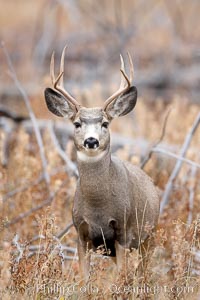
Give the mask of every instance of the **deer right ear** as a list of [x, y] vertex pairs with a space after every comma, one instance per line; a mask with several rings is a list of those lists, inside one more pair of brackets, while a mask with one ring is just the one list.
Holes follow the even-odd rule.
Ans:
[[74, 105], [69, 102], [65, 97], [58, 93], [54, 90], [50, 88], [46, 88], [44, 94], [47, 106], [50, 111], [57, 116], [62, 117], [67, 117], [65, 118], [73, 119], [74, 118], [76, 114], [76, 110]]
[[110, 103], [106, 109], [106, 112], [109, 117], [109, 118], [114, 119], [112, 118], [123, 116], [127, 114], [131, 111], [132, 111], [136, 104], [137, 100], [137, 90], [135, 86], [132, 86], [125, 92]]

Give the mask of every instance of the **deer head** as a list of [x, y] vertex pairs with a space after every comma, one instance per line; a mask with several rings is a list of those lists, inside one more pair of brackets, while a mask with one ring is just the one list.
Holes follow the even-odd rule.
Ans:
[[65, 89], [63, 84], [64, 66], [64, 61], [66, 46], [62, 53], [60, 65], [60, 72], [56, 79], [55, 77], [54, 70], [54, 52], [52, 55], [50, 67], [50, 71], [53, 87], [53, 88], [45, 88], [45, 98], [48, 109], [54, 114], [60, 117], [69, 118], [74, 125], [74, 140], [77, 151], [79, 157], [100, 157], [105, 151], [109, 149], [110, 142], [109, 125], [114, 118], [128, 114], [135, 106], [137, 99], [137, 91], [136, 87], [131, 85], [133, 78], [133, 64], [129, 52], [128, 56], [130, 67], [130, 75], [129, 78], [125, 70], [123, 57], [120, 54], [121, 64], [121, 81], [119, 89], [105, 101], [103, 107], [86, 108], [80, 105], [78, 101], [69, 94]]

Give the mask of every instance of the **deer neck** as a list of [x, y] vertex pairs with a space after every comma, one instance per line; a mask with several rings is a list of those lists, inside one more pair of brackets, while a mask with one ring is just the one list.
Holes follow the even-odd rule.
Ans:
[[82, 194], [84, 200], [89, 202], [94, 201], [98, 204], [102, 203], [106, 201], [106, 196], [109, 192], [109, 184], [110, 180], [109, 176], [109, 172], [111, 160], [111, 154], [110, 149], [108, 149], [98, 157], [84, 157], [81, 153], [77, 153], [77, 159], [80, 178], [80, 186]]

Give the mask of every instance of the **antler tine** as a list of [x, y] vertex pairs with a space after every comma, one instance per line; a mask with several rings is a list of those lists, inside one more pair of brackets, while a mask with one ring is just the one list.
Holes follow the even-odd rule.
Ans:
[[57, 89], [57, 85], [60, 79], [63, 74], [63, 72], [60, 73], [57, 78], [55, 78], [54, 67], [54, 53], [56, 52], [53, 52], [51, 57], [50, 68], [50, 73], [52, 84], [55, 89]]
[[54, 50], [51, 57], [50, 68], [50, 74], [53, 87], [54, 85], [55, 80], [54, 67], [54, 52], [55, 54]]
[[127, 52], [128, 57], [130, 66], [130, 82], [132, 83], [134, 76], [134, 71], [133, 62], [131, 56], [129, 52]]
[[50, 69], [50, 71], [52, 83], [54, 88], [58, 91], [64, 96], [68, 99], [71, 104], [74, 105], [77, 111], [79, 110], [81, 106], [75, 98], [74, 98], [65, 90], [63, 81], [64, 69], [64, 65], [65, 51], [67, 47], [68, 46], [65, 46], [62, 52], [60, 64], [60, 72], [56, 79], [55, 77], [54, 68], [54, 51], [51, 58]]
[[133, 65], [131, 57], [129, 53], [128, 52], [128, 56], [130, 65], [130, 79], [128, 76], [125, 71], [124, 62], [122, 55], [120, 55], [121, 65], [121, 70], [120, 68], [121, 76], [121, 81], [119, 89], [104, 102], [104, 104], [103, 109], [106, 110], [106, 109], [112, 102], [115, 99], [131, 87], [131, 85], [133, 78]]
[[[125, 73], [125, 69], [124, 60], [121, 54], [120, 55], [121, 67], [120, 72], [122, 69]], [[124, 86], [124, 77], [122, 71], [121, 74], [121, 79], [120, 88], [123, 88]]]
[[126, 87], [130, 87], [133, 80], [133, 65], [131, 57], [129, 52], [127, 52], [128, 60], [129, 58], [130, 70], [130, 74], [129, 78], [125, 70], [123, 57], [120, 54], [121, 64], [121, 68], [120, 70], [122, 74], [121, 76], [122, 80], [121, 78], [121, 83], [120, 87], [123, 87], [124, 77], [126, 81], [128, 86]]
[[122, 70], [120, 70], [124, 77], [127, 83], [127, 86], [125, 86], [126, 90], [128, 88], [130, 88], [131, 84], [131, 82], [127, 74], [125, 74], [127, 73]]
[[[60, 74], [63, 73], [63, 74], [64, 75], [64, 64], [65, 53], [67, 46], [68, 45], [66, 45], [63, 50], [62, 52], [60, 64]], [[64, 77], [65, 76], [62, 76], [61, 76], [60, 80], [60, 84], [63, 88], [64, 86], [64, 81], [63, 83], [64, 80], [63, 79]]]

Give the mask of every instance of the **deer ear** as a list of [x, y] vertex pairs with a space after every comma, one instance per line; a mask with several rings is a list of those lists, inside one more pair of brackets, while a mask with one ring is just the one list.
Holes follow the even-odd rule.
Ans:
[[52, 89], [50, 88], [46, 88], [44, 94], [47, 106], [50, 111], [57, 116], [62, 117], [66, 117], [70, 119], [72, 119], [75, 117], [76, 111], [76, 110], [73, 104], [69, 103], [63, 96]]
[[112, 119], [116, 117], [123, 116], [127, 114], [135, 107], [137, 100], [137, 90], [135, 86], [131, 86], [130, 89], [123, 94], [121, 95], [112, 102], [111, 103], [107, 108], [106, 111], [107, 115]]

